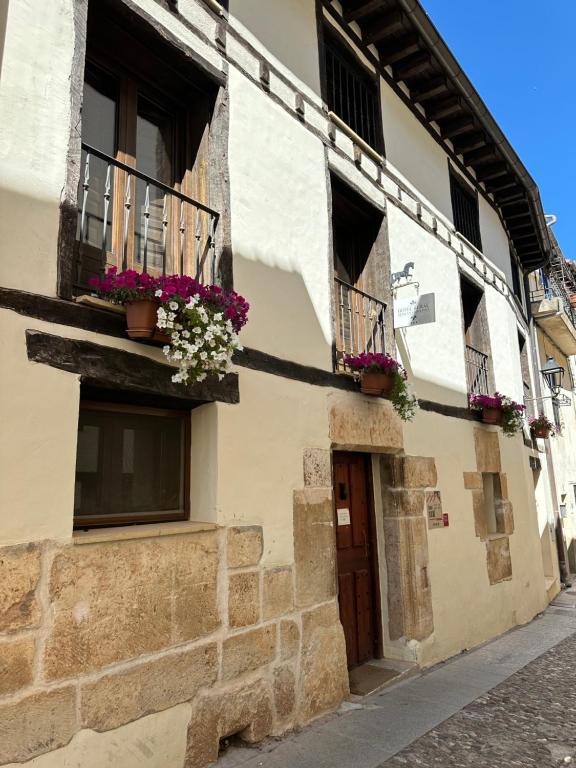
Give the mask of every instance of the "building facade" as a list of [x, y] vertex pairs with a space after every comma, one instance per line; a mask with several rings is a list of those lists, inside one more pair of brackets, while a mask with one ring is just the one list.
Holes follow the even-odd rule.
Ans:
[[[212, 0], [8, 0], [1, 23], [1, 198], [0, 331], [4, 362], [1, 389], [0, 765], [139, 767], [145, 755], [152, 766], [199, 768], [216, 761], [222, 742], [234, 736], [250, 742], [288, 731], [336, 708], [349, 693], [349, 670], [378, 658], [426, 667], [534, 618], [560, 588], [551, 470], [555, 449], [481, 423], [468, 407], [469, 393], [500, 391], [526, 403], [542, 395], [538, 374], [546, 350], [531, 322], [528, 274], [547, 265], [552, 246], [536, 187], [416, 0], [325, 2], [310, 0], [231, 0], [225, 7]], [[232, 375], [186, 387], [174, 384], [160, 347], [127, 339], [123, 316], [91, 298], [88, 281], [106, 265], [192, 274], [240, 292], [252, 305]], [[403, 423], [388, 400], [362, 394], [342, 362], [346, 353], [370, 349], [399, 356], [421, 405], [413, 421]], [[394, 328], [394, 309], [417, 297], [427, 304], [429, 322]]]

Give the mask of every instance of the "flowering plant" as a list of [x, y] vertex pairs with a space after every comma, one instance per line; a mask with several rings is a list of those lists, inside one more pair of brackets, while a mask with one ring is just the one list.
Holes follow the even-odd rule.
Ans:
[[407, 384], [407, 373], [400, 363], [388, 354], [380, 353], [362, 353], [356, 356], [350, 355], [345, 356], [344, 363], [355, 372], [360, 373], [364, 371], [370, 373], [380, 373], [388, 375], [393, 379], [393, 385], [390, 394], [390, 399], [395, 410], [404, 421], [413, 420], [418, 404], [416, 397], [410, 393]]
[[227, 318], [222, 310], [203, 298], [199, 292], [187, 298], [185, 302], [173, 299], [162, 304], [158, 310], [158, 328], [166, 330], [170, 337], [170, 343], [162, 349], [169, 361], [176, 364], [180, 370], [171, 377], [174, 383], [202, 382], [209, 372], [215, 373], [220, 380], [231, 368], [233, 352], [237, 349], [242, 349], [237, 331], [231, 318]]
[[204, 285], [187, 275], [165, 275], [157, 277], [127, 269], [118, 273], [116, 267], [110, 267], [103, 278], [94, 278], [89, 282], [98, 296], [119, 304], [145, 299], [152, 299], [158, 303], [157, 326], [169, 336], [170, 342], [162, 349], [168, 360], [180, 369], [171, 378], [176, 383], [204, 380], [210, 371], [221, 377], [229, 371], [234, 350], [241, 349], [238, 334], [241, 328], [246, 324], [249, 305], [242, 296], [233, 291], [227, 291], [216, 285]]
[[146, 273], [140, 273], [134, 270], [125, 270], [118, 273], [116, 266], [110, 266], [103, 278], [91, 277], [89, 283], [99, 297], [116, 304], [125, 304], [132, 301], [154, 298], [157, 287], [157, 279]]
[[549, 431], [551, 435], [555, 435], [556, 431], [555, 425], [541, 412], [537, 417], [531, 417], [528, 422], [531, 429], [536, 430], [542, 430]]
[[501, 424], [504, 434], [511, 436], [523, 429], [525, 406], [516, 402], [507, 396], [497, 392], [492, 396], [477, 394], [471, 394], [469, 398], [470, 406], [472, 410], [481, 410], [490, 408], [497, 409], [502, 411], [502, 419]]

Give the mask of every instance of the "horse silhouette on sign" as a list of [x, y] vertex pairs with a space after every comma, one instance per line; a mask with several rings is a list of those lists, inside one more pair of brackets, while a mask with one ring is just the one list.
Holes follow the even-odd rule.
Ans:
[[402, 270], [391, 274], [392, 287], [403, 279], [411, 280], [412, 275], [412, 270], [414, 270], [414, 262], [407, 262]]

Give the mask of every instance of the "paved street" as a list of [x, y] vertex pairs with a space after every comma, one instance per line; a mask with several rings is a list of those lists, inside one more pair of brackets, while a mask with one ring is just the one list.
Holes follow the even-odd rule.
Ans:
[[434, 768], [499, 768], [510, 766], [548, 768], [576, 763], [576, 589], [560, 596], [545, 614], [524, 627], [512, 631], [482, 647], [356, 704], [346, 703], [339, 713], [283, 740], [267, 743], [258, 749], [231, 749], [223, 756], [219, 768], [397, 768], [407, 766]]

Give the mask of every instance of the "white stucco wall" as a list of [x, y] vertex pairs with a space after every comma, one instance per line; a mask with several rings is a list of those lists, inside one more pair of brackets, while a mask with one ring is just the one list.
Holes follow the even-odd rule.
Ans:
[[66, 174], [66, 162], [70, 125], [70, 74], [74, 45], [73, 0], [19, 0], [9, 4], [0, 89], [0, 113], [3, 119], [0, 140], [0, 285], [51, 295], [56, 291], [56, 253], [59, 218], [58, 208]]
[[412, 187], [425, 197], [433, 207], [451, 221], [452, 217], [448, 164], [448, 158], [444, 151], [403, 102], [385, 82], [381, 80], [381, 101], [386, 161], [391, 170], [399, 175]]
[[[402, 269], [407, 262], [413, 261], [415, 265], [413, 276], [419, 284], [420, 294], [435, 293], [436, 322], [395, 331], [396, 339], [402, 360], [413, 380], [414, 389], [419, 397], [444, 403], [465, 406], [467, 401], [467, 392], [459, 274], [455, 254], [396, 207], [388, 205], [388, 218], [392, 272]], [[396, 290], [396, 298], [411, 297], [415, 292], [412, 287]]]
[[250, 322], [243, 333], [244, 344], [286, 359], [331, 369], [331, 345], [332, 331], [330, 314], [328, 194], [323, 145], [291, 116], [273, 102], [260, 90], [232, 69], [230, 73], [230, 126], [229, 157], [233, 253], [235, 288], [251, 302]]
[[260, 0], [229, 0], [229, 10], [232, 24], [236, 28], [260, 50], [265, 49], [279, 69], [289, 75], [291, 80], [296, 78], [316, 95], [320, 95], [320, 75], [316, 23], [316, 0], [269, 0], [265, 3]]
[[483, 254], [504, 273], [508, 286], [513, 287], [510, 251], [508, 237], [497, 213], [482, 195], [478, 195], [479, 215]]
[[449, 515], [449, 527], [428, 530], [429, 570], [434, 618], [434, 633], [419, 647], [418, 656], [423, 665], [430, 665], [445, 657], [478, 644], [515, 625], [527, 622], [546, 606], [545, 583], [539, 534], [527, 451], [523, 450], [521, 437], [507, 438], [500, 433], [499, 440], [503, 472], [507, 474], [509, 495], [514, 511], [514, 533], [509, 537], [513, 579], [490, 585], [486, 561], [486, 544], [475, 535], [472, 493], [464, 489], [463, 472], [477, 471], [473, 432], [477, 427], [473, 422], [443, 417], [433, 413], [420, 412], [414, 422], [406, 425], [404, 431], [406, 454], [435, 456], [443, 512]]
[[515, 316], [506, 298], [491, 287], [487, 287], [485, 294], [492, 355], [492, 359], [496, 390], [509, 396], [519, 402], [523, 402], [524, 395], [519, 351], [518, 334], [518, 327]]

